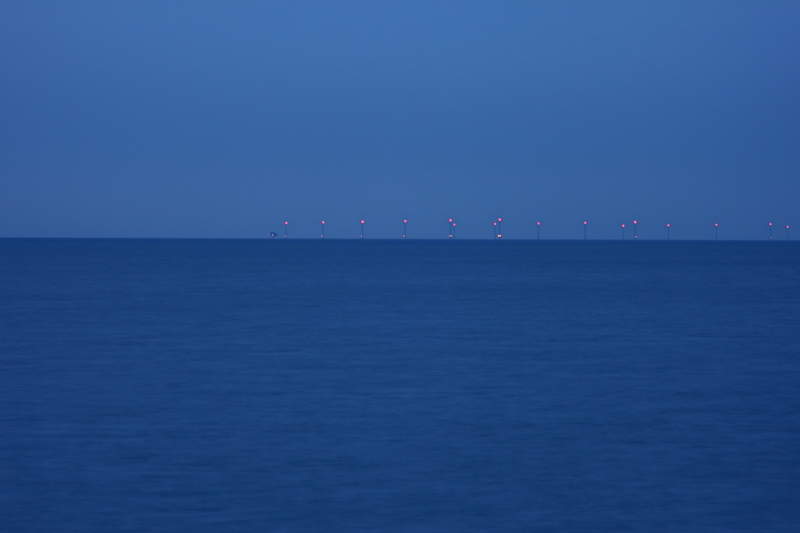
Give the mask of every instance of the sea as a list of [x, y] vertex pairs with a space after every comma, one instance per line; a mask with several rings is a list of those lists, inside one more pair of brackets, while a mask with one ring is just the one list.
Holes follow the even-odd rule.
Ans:
[[800, 242], [662, 241], [336, 240], [4, 239], [0, 241], [0, 532], [800, 532]]

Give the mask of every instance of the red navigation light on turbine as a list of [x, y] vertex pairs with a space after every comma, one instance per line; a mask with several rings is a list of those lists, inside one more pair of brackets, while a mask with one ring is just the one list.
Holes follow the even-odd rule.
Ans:
[[622, 224], [621, 227], [624, 228], [625, 226], [625, 224]]
[[671, 226], [668, 222], [666, 225], [666, 227], [670, 227]]
[[286, 221], [285, 220], [284, 225], [288, 225], [288, 221]]
[[718, 227], [719, 224], [717, 223], [713, 224], [716, 226], [714, 227]]
[[587, 221], [584, 221], [583, 224], [586, 225], [587, 223]]
[[541, 225], [541, 222], [537, 222], [537, 225]]
[[366, 222], [363, 220], [361, 220], [360, 223], [363, 224]]
[[404, 218], [403, 223], [407, 223], [407, 220], [405, 219]]
[[501, 222], [502, 220], [502, 218], [498, 218], [498, 222]]

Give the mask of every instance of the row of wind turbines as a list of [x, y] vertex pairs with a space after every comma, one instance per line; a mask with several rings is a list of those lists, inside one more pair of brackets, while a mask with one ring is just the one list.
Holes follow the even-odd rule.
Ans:
[[[493, 235], [494, 239], [502, 239], [502, 218], [497, 218], [497, 220], [492, 222]], [[448, 218], [448, 239], [455, 239], [457, 223], [452, 218]], [[638, 239], [637, 230], [638, 220], [633, 220], [632, 224], [634, 241]], [[407, 239], [407, 219], [402, 219], [403, 227], [402, 239]], [[320, 221], [321, 231], [320, 237], [325, 239], [325, 230], [326, 220]], [[365, 220], [361, 218], [360, 223], [361, 232], [358, 238], [364, 239], [364, 232]], [[769, 221], [768, 226], [769, 232], [768, 239], [773, 241], [773, 223]], [[289, 221], [283, 221], [284, 233], [283, 238], [288, 238], [288, 231]], [[537, 230], [536, 239], [540, 241], [540, 234], [541, 222], [537, 220], [536, 225]], [[667, 240], [670, 240], [670, 235], [671, 223], [665, 223]], [[587, 233], [588, 221], [583, 221], [584, 237], [584, 241], [588, 238]], [[719, 223], [714, 223], [714, 230], [715, 240], [718, 240]], [[625, 232], [627, 225], [624, 223], [621, 224], [622, 236], [622, 240], [625, 240]], [[273, 239], [279, 236], [274, 230], [267, 235]], [[789, 232], [790, 226], [786, 224], [786, 240], [789, 241]]]

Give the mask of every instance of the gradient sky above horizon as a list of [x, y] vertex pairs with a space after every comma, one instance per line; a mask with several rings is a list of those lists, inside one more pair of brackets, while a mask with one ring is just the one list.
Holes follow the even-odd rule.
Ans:
[[620, 238], [620, 224], [637, 219], [641, 238], [665, 238], [665, 223], [671, 223], [673, 239], [714, 238], [713, 223], [720, 223], [720, 239], [761, 239], [772, 221], [778, 238], [788, 223], [800, 231], [800, 11], [799, 2], [362, 2], [213, 3], [209, 2], [8, 2], [0, 7], [0, 237], [263, 237], [289, 219], [291, 237], [318, 237], [320, 220], [326, 219], [326, 237], [357, 237], [364, 218], [367, 237], [398, 237], [407, 217], [409, 237], [445, 237], [448, 217], [456, 219], [460, 238], [491, 238], [491, 221], [501, 216], [507, 238], [535, 238], [537, 220], [542, 221], [542, 238], [583, 238], [583, 220], [588, 220], [590, 238]]

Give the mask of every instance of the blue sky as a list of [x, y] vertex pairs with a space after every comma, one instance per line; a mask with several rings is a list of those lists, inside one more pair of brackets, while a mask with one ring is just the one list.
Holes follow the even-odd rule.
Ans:
[[362, 217], [369, 237], [398, 237], [407, 217], [410, 237], [445, 237], [448, 217], [456, 219], [460, 238], [491, 238], [491, 220], [502, 216], [507, 238], [534, 238], [537, 219], [546, 238], [581, 238], [585, 219], [592, 238], [619, 238], [620, 224], [638, 220], [641, 238], [663, 238], [669, 221], [673, 238], [713, 238], [713, 223], [719, 222], [721, 239], [765, 238], [767, 223], [800, 225], [800, 2], [381, 2], [68, 2], [10, 2], [0, 5], [0, 237], [263, 237], [289, 219], [291, 236], [315, 237], [324, 218], [327, 237], [357, 237]]

